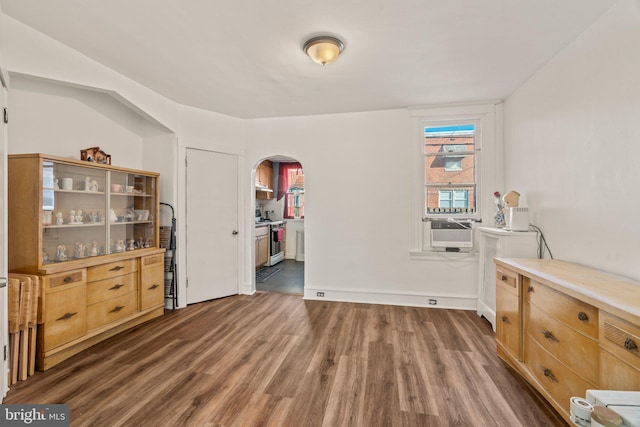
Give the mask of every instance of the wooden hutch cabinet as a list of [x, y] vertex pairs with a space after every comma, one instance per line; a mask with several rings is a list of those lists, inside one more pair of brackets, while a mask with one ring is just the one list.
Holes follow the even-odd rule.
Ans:
[[88, 347], [113, 335], [164, 313], [164, 249], [159, 248], [158, 201], [159, 174], [40, 154], [21, 154], [8, 156], [8, 259], [10, 272], [34, 274], [42, 277], [41, 298], [39, 302], [37, 358], [38, 369], [45, 370]]

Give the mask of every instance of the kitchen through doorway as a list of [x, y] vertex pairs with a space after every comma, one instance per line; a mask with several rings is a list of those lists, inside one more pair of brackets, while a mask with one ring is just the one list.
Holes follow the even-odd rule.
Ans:
[[255, 167], [255, 225], [254, 229], [255, 289], [259, 292], [271, 292], [304, 295], [304, 220], [305, 214], [304, 203], [305, 191], [303, 166], [298, 160], [287, 156], [277, 155], [263, 159]]

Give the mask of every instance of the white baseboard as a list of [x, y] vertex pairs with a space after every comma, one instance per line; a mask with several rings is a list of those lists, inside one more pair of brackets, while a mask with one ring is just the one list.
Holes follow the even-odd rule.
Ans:
[[[421, 307], [453, 309], [470, 310], [476, 310], [477, 306], [477, 298], [473, 296], [445, 295], [443, 294], [436, 295], [421, 293], [402, 293], [380, 292], [349, 290], [323, 289], [309, 288], [305, 287], [304, 294], [304, 300], [314, 300], [376, 304]], [[317, 296], [319, 292], [325, 296]], [[435, 304], [431, 303], [435, 300]]]

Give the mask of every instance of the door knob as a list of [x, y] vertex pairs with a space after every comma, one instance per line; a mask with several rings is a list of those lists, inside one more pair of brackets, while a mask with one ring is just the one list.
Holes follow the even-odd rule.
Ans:
[[232, 235], [237, 235], [238, 233], [238, 231], [237, 230], [233, 230], [232, 233]]

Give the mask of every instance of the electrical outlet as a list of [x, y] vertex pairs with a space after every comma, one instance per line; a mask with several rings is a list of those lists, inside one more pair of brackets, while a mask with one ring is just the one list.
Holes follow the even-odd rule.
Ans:
[[317, 297], [323, 297], [325, 296], [324, 292], [317, 292]]
[[429, 305], [437, 305], [437, 300], [435, 299], [429, 299], [428, 302]]

